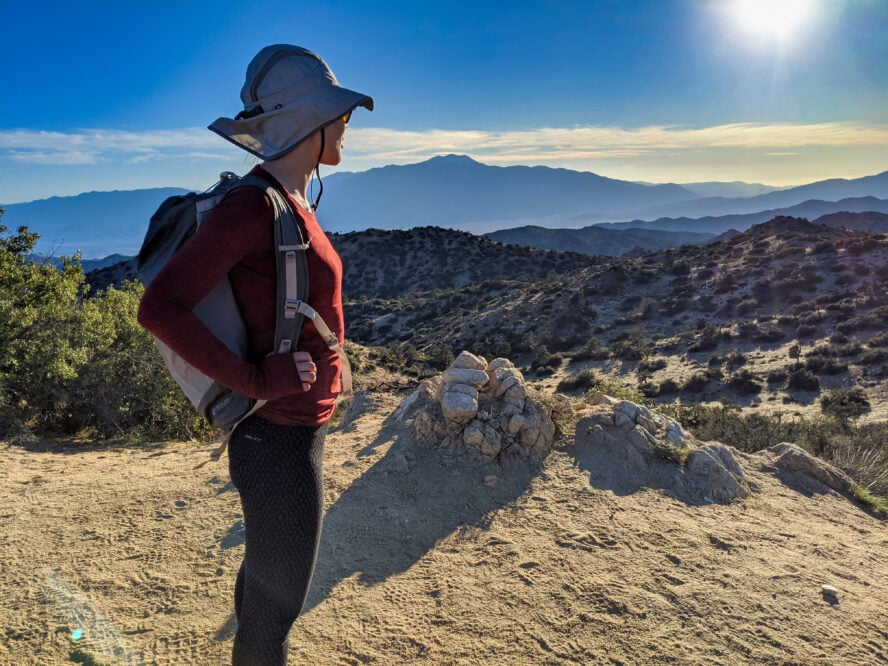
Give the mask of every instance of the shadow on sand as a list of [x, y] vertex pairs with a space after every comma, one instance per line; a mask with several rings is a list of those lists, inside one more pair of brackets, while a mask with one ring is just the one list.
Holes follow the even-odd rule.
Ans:
[[[487, 527], [499, 509], [521, 497], [541, 468], [540, 463], [526, 460], [506, 460], [501, 463], [482, 464], [456, 459], [434, 446], [415, 442], [411, 431], [393, 415], [387, 419], [376, 439], [358, 453], [359, 457], [371, 455], [375, 449], [391, 441], [391, 445], [384, 457], [353, 482], [325, 514], [319, 552], [311, 587], [302, 612], [306, 613], [326, 599], [338, 583], [358, 573], [360, 583], [370, 586], [380, 583], [392, 575], [406, 571], [444, 538], [464, 527]], [[243, 541], [242, 521], [237, 521], [229, 530], [221, 547], [237, 545]], [[233, 634], [237, 622], [232, 615], [215, 637], [224, 641]], [[489, 485], [484, 480], [496, 475], [496, 482]]]
[[[302, 612], [307, 612], [324, 600], [339, 582], [358, 573], [361, 584], [374, 585], [410, 568], [442, 539], [465, 526], [487, 527], [497, 511], [525, 493], [540, 464], [522, 460], [508, 460], [501, 463], [482, 464], [455, 460], [437, 447], [416, 442], [407, 428], [392, 428], [391, 416], [375, 441], [359, 454], [364, 456], [390, 439], [392, 443], [386, 455], [354, 482], [327, 511], [311, 591]], [[484, 479], [492, 474], [498, 477], [493, 485], [484, 484]]]

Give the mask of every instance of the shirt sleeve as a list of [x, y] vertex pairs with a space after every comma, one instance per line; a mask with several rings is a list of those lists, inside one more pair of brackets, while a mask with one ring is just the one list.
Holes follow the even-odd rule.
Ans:
[[247, 255], [262, 252], [273, 252], [273, 248], [267, 247], [273, 212], [268, 197], [257, 188], [243, 187], [235, 190], [221, 202], [194, 234], [161, 270], [146, 288], [139, 309], [138, 322], [194, 367], [223, 385], [252, 398], [272, 400], [303, 390], [290, 354], [278, 354], [267, 356], [255, 365], [238, 357], [203, 324], [193, 310], [230, 270]]

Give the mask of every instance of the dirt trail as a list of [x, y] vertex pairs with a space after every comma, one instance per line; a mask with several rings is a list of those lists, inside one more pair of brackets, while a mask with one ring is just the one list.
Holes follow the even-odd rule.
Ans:
[[[399, 398], [386, 394], [363, 395], [364, 412], [328, 438], [326, 461], [327, 511], [320, 556], [306, 612], [291, 632], [291, 664], [877, 664], [888, 662], [888, 528], [844, 497], [785, 484], [761, 465], [761, 457], [742, 456], [755, 490], [750, 497], [727, 505], [691, 505], [644, 486], [621, 495], [594, 479], [580, 450], [562, 445], [540, 465], [466, 466], [414, 441], [392, 414]], [[148, 449], [107, 450], [48, 443], [36, 451], [0, 444], [0, 664], [224, 664], [228, 658], [234, 626], [230, 602], [243, 544], [239, 504], [223, 462], [195, 470], [210, 448], [168, 444]], [[823, 583], [839, 588], [836, 598], [822, 593]]]

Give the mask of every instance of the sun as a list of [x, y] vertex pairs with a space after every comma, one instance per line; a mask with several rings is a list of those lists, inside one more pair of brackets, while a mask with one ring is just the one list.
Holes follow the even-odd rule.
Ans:
[[729, 9], [731, 19], [735, 26], [747, 34], [762, 38], [773, 38], [784, 39], [789, 37], [799, 29], [810, 19], [814, 11], [814, 0], [732, 0]]

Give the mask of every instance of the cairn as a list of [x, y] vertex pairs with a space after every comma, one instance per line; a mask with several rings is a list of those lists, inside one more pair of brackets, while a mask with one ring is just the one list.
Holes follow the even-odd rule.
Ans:
[[543, 456], [551, 450], [556, 430], [555, 424], [541, 401], [538, 393], [526, 384], [522, 373], [508, 359], [498, 358], [488, 363], [482, 358], [463, 350], [443, 375], [422, 382], [417, 393], [419, 408], [415, 421], [415, 432], [419, 440], [435, 444], [455, 454], [486, 462], [503, 455], [527, 457]]

